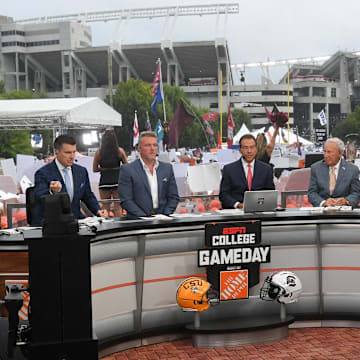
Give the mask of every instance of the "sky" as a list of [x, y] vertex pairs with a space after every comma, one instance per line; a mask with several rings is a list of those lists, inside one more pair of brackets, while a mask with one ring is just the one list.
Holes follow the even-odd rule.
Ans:
[[[59, 1], [37, 0], [20, 0], [16, 1], [1, 1], [0, 14], [13, 17], [15, 20], [34, 17], [70, 14], [84, 12], [184, 5], [197, 5], [231, 3], [239, 3], [240, 13], [228, 15], [226, 27], [222, 15], [219, 25], [218, 32], [216, 32], [216, 16], [201, 16], [179, 17], [174, 28], [172, 41], [188, 41], [213, 40], [217, 37], [227, 37], [231, 63], [235, 64], [318, 56], [332, 55], [337, 51], [360, 51], [360, 24], [359, 20], [360, 2], [353, 0], [266, 0], [217, 1], [209, 0], [157, 0], [156, 2], [147, 0], [65, 0]], [[131, 20], [128, 24], [123, 42], [127, 44], [160, 42], [166, 18]], [[91, 23], [94, 46], [107, 45], [111, 42], [117, 22]], [[258, 77], [249, 69], [245, 69], [245, 77], [251, 79], [253, 83], [259, 82], [261, 71], [257, 71]], [[269, 68], [275, 83], [286, 70], [282, 68]]]

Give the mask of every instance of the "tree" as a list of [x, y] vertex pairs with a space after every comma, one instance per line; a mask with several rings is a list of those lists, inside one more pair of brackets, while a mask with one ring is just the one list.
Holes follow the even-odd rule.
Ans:
[[119, 145], [127, 151], [132, 150], [133, 133], [134, 115], [136, 109], [139, 124], [140, 132], [145, 128], [146, 116], [146, 112], [148, 112], [152, 123], [152, 129], [155, 125], [155, 121], [150, 110], [152, 100], [151, 91], [151, 85], [140, 80], [130, 79], [126, 82], [120, 82], [113, 98], [113, 108], [122, 115], [122, 126], [115, 129], [119, 141]]
[[332, 135], [340, 138], [344, 141], [347, 141], [346, 140], [345, 136], [352, 133], [356, 133], [360, 134], [360, 107], [356, 107], [354, 111], [348, 115], [348, 117], [336, 126], [332, 131]]

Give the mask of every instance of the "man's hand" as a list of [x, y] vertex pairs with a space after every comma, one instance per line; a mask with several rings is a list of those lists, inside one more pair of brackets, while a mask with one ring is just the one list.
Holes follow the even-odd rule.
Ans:
[[50, 191], [54, 194], [60, 192], [62, 188], [62, 185], [60, 181], [51, 181], [50, 184]]
[[343, 198], [330, 198], [326, 200], [323, 205], [324, 207], [329, 206], [345, 206], [350, 205], [347, 199]]
[[97, 214], [99, 217], [108, 218], [108, 211], [106, 209], [102, 209], [98, 211]]
[[347, 199], [343, 198], [337, 198], [333, 200], [337, 201], [336, 202], [336, 206], [345, 206], [350, 205], [349, 201]]
[[243, 204], [242, 203], [238, 203], [237, 206], [238, 209], [242, 209], [243, 208]]

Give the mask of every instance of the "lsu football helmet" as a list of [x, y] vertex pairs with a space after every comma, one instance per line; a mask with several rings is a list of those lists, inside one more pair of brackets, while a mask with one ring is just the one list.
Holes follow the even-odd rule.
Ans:
[[211, 289], [211, 284], [205, 280], [200, 278], [192, 277], [184, 280], [179, 286], [176, 295], [177, 304], [185, 311], [197, 311], [199, 312], [207, 310], [210, 306], [215, 305], [219, 303], [219, 295], [217, 291]]
[[267, 300], [271, 301], [276, 299], [279, 303], [286, 304], [292, 303], [297, 301], [302, 292], [302, 284], [299, 278], [295, 273], [288, 271], [281, 271], [274, 273], [266, 278], [260, 291], [260, 299]]

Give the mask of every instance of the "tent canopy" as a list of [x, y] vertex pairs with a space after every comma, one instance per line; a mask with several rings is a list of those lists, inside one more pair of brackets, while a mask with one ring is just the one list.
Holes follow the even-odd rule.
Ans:
[[242, 136], [246, 134], [250, 134], [250, 132], [245, 123], [243, 123], [240, 129], [236, 134], [233, 139], [233, 143], [237, 145], [238, 145], [239, 141]]
[[72, 98], [50, 99], [33, 99], [11, 100], [0, 100], [0, 129], [3, 130], [24, 128], [27, 129], [47, 129], [92, 128], [112, 126], [122, 126], [121, 114], [117, 112], [99, 98], [92, 97], [90, 98]]

